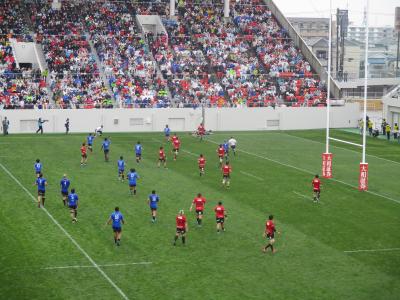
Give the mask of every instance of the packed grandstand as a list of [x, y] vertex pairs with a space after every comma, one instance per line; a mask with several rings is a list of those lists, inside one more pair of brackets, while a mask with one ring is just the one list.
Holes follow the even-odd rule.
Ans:
[[[27, 2], [19, 0], [9, 0], [0, 2], [0, 106], [5, 109], [30, 108], [103, 108], [122, 107], [126, 108], [165, 107], [234, 107], [299, 106], [324, 106], [326, 102], [326, 86], [315, 73], [302, 54], [262, 0], [231, 1], [230, 18], [224, 18], [223, 1], [179, 1], [175, 18], [170, 18], [169, 1], [150, 2], [112, 1], [64, 1], [61, 10], [52, 9], [51, 1], [34, 0]], [[47, 66], [44, 70], [33, 69], [28, 65], [22, 66], [16, 63], [10, 39], [37, 43], [41, 46]], [[162, 20], [166, 33], [143, 32], [138, 24], [137, 15], [158, 15]]]

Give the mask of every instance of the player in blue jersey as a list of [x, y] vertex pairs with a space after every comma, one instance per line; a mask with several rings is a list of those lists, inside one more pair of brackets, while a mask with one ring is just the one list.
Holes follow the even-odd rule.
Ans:
[[106, 225], [108, 225], [112, 223], [112, 227], [114, 232], [114, 240], [116, 245], [119, 246], [120, 246], [120, 242], [122, 230], [122, 224], [125, 224], [124, 218], [122, 214], [120, 213], [119, 208], [120, 207], [115, 207], [115, 211], [112, 213], [107, 222]]
[[36, 177], [40, 177], [39, 176], [42, 171], [42, 164], [40, 163], [40, 159], [36, 159], [36, 161], [34, 165], [34, 166]]
[[104, 138], [104, 141], [103, 141], [101, 149], [104, 151], [104, 157], [106, 162], [110, 161], [109, 160], [109, 154], [111, 141], [108, 138]]
[[77, 194], [75, 193], [75, 189], [73, 188], [72, 187], [71, 192], [68, 197], [68, 205], [70, 209], [71, 219], [72, 217], [72, 223], [78, 222], [77, 221], [77, 211], [79, 199]]
[[133, 167], [127, 175], [127, 178], [129, 183], [129, 187], [131, 195], [136, 195], [136, 193], [137, 179], [140, 178], [135, 169]]
[[155, 190], [154, 189], [150, 195], [149, 195], [148, 199], [148, 203], [151, 211], [152, 217], [152, 222], [154, 223], [156, 220], [158, 204], [159, 200], [160, 200], [158, 195], [157, 195]]
[[89, 133], [89, 134], [86, 139], [87, 139], [87, 145], [90, 152], [93, 152], [93, 142], [95, 138], [94, 134], [93, 136], [92, 133]]
[[40, 208], [42, 203], [43, 208], [44, 207], [45, 199], [45, 193], [47, 184], [47, 180], [44, 178], [42, 173], [40, 173], [37, 179], [35, 184], [37, 185], [38, 193], [38, 208]]
[[118, 165], [118, 176], [119, 180], [124, 181], [125, 174], [124, 173], [125, 167], [125, 163], [123, 157], [124, 156], [120, 156], [120, 160], [119, 158], [117, 165]]
[[225, 142], [224, 140], [223, 147], [225, 151], [225, 156], [226, 160], [229, 154], [229, 147], [230, 149], [229, 144], [226, 140]]
[[67, 200], [69, 192], [70, 180], [68, 179], [66, 174], [64, 174], [64, 175], [60, 182], [61, 193], [64, 206], [68, 205], [67, 204]]
[[138, 164], [141, 160], [142, 154], [142, 146], [140, 142], [139, 140], [135, 146], [135, 149], [136, 161]]
[[169, 141], [170, 137], [170, 131], [171, 131], [168, 125], [166, 125], [164, 129], [164, 134], [167, 141]]

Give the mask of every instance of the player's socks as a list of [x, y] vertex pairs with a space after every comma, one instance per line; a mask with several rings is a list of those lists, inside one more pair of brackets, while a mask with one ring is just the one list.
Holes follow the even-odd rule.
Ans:
[[175, 247], [176, 243], [176, 242], [178, 238], [178, 236], [175, 236], [174, 238], [174, 242], [173, 244]]
[[136, 188], [133, 192], [134, 195], [136, 195]]
[[44, 207], [45, 202], [45, 198], [42, 198], [42, 206]]
[[182, 236], [182, 243], [185, 244], [185, 240], [186, 240], [185, 236]]
[[117, 243], [117, 239], [115, 237], [114, 239], [115, 245]]

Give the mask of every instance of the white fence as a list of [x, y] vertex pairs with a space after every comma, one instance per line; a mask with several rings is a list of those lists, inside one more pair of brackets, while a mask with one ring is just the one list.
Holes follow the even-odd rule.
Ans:
[[[39, 117], [49, 121], [44, 124], [44, 132], [53, 133], [64, 132], [65, 119], [70, 118], [70, 132], [90, 132], [102, 124], [105, 132], [153, 132], [162, 131], [167, 123], [173, 131], [194, 131], [203, 120], [202, 109], [170, 108], [172, 109], [124, 109], [60, 110], [56, 109], [48, 110], [0, 110], [0, 119], [7, 117], [10, 121], [10, 133], [31, 133], [37, 129], [37, 121]], [[206, 130], [220, 131], [279, 130], [312, 129], [324, 128], [326, 120], [326, 109], [321, 107], [303, 108], [295, 108], [284, 107], [280, 108], [208, 108], [204, 110]], [[348, 104], [344, 107], [331, 107], [331, 128], [356, 127], [359, 116], [359, 109], [358, 104]]]

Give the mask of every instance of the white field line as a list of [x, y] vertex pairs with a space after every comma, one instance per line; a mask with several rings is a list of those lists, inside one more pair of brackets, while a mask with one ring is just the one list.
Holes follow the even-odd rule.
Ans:
[[[305, 199], [309, 201], [314, 201], [314, 199], [310, 197], [295, 191], [293, 191], [293, 193], [300, 197]], [[319, 201], [318, 200], [318, 204], [324, 204], [323, 202]]]
[[[87, 259], [96, 270], [103, 276], [105, 280], [109, 282], [112, 287], [118, 292], [123, 299], [127, 300], [129, 299], [125, 294], [97, 264], [89, 255], [78, 243], [64, 228], [52, 215], [47, 209], [43, 207], [42, 209], [51, 220], [64, 234], [76, 247]], [[14, 175], [0, 162], [0, 166], [9, 177], [14, 180], [29, 197], [30, 197], [35, 203], [36, 199]]]
[[[95, 268], [95, 266], [91, 265], [72, 265], [70, 266], [62, 266], [48, 267], [42, 268], [40, 269], [47, 270], [63, 269], [78, 268]], [[120, 266], [139, 265], [148, 265], [153, 263], [151, 262], [137, 262], [135, 263], [122, 263], [110, 264], [98, 265], [98, 267], [111, 267]]]
[[389, 248], [385, 249], [364, 249], [356, 250], [352, 250], [342, 251], [345, 253], [354, 253], [371, 252], [383, 252], [396, 251], [400, 251], [400, 248]]
[[183, 149], [182, 151], [196, 157], [200, 156], [187, 150]]
[[264, 179], [255, 175], [248, 173], [244, 171], [241, 171], [239, 172], [249, 177], [256, 179], [260, 181], [264, 181]]
[[[314, 172], [285, 163], [279, 161], [265, 156], [263, 156], [243, 150], [236, 149], [239, 153], [240, 152], [256, 157], [273, 162], [277, 164], [303, 172], [311, 175], [315, 175]], [[369, 190], [364, 192], [386, 199], [397, 203], [400, 204], [400, 200], [394, 199], [390, 197], [380, 194]], [[358, 187], [343, 181], [336, 179], [332, 178], [328, 180], [340, 183], [347, 186], [351, 187], [355, 189], [358, 189]], [[204, 139], [207, 141], [214, 144], [220, 144], [216, 142], [208, 139]]]
[[308, 200], [313, 201], [313, 199], [307, 196], [302, 194], [295, 191], [293, 191], [293, 193], [300, 197], [301, 197]]

